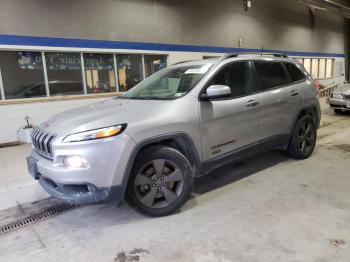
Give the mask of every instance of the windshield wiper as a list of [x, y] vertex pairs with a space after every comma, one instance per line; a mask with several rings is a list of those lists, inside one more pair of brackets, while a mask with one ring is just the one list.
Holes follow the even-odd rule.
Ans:
[[124, 99], [128, 99], [143, 100], [171, 100], [171, 98], [167, 97], [124, 97]]
[[114, 99], [127, 99], [127, 97], [121, 96], [118, 96], [114, 97]]

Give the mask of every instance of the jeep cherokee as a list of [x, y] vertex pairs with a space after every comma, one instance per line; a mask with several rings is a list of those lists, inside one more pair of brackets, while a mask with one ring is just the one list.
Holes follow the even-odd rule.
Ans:
[[320, 122], [320, 109], [317, 89], [312, 78], [298, 62], [281, 54], [253, 54], [228, 54], [217, 60], [210, 60], [183, 62], [161, 70], [149, 77], [121, 96], [61, 113], [42, 123], [32, 132], [32, 141], [33, 147], [27, 159], [29, 172], [49, 194], [71, 203], [87, 203], [106, 202], [120, 204], [124, 199], [142, 213], [151, 216], [161, 216], [171, 214], [180, 208], [190, 196], [195, 177], [205, 174], [220, 166], [270, 150], [279, 149], [285, 150], [292, 158], [303, 159], [312, 155], [316, 141], [316, 132]]

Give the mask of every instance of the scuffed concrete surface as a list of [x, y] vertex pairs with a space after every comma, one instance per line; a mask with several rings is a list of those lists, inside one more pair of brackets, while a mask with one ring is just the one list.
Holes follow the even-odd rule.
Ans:
[[[325, 262], [332, 261], [350, 261], [350, 174], [349, 170], [350, 156], [350, 114], [336, 115], [324, 106], [322, 124], [316, 149], [312, 157], [303, 161], [293, 161], [280, 152], [271, 152], [218, 170], [205, 177], [196, 180], [193, 196], [178, 214], [161, 218], [150, 218], [140, 215], [125, 205], [119, 208], [102, 205], [85, 206], [69, 212], [0, 236], [0, 261], [189, 261], [288, 261], [292, 262], [303, 261]], [[23, 152], [22, 147], [18, 147], [13, 154], [14, 163], [22, 163], [17, 166], [3, 168], [3, 149], [0, 150], [1, 171], [0, 175], [1, 183], [0, 218], [3, 223], [4, 213], [8, 214], [7, 219], [15, 219], [18, 214], [10, 212], [20, 206], [23, 214], [32, 212], [36, 208], [51, 204], [54, 199], [42, 200], [48, 197], [36, 185], [27, 174], [22, 162]], [[26, 193], [27, 197], [21, 196], [21, 188], [32, 188], [32, 194]], [[10, 203], [3, 199], [7, 193], [11, 193]], [[16, 178], [7, 178], [11, 174]]]

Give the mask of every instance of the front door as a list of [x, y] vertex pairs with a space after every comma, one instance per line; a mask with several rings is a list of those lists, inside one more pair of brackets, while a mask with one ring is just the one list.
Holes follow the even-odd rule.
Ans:
[[259, 94], [253, 94], [252, 80], [250, 66], [249, 62], [245, 61], [233, 62], [223, 66], [212, 79], [207, 86], [214, 85], [226, 85], [230, 87], [231, 91], [231, 97], [219, 100], [203, 101], [200, 102], [200, 126], [203, 155], [203, 160], [209, 160], [213, 158], [225, 155], [236, 150], [253, 144], [259, 140], [261, 136], [261, 100]]

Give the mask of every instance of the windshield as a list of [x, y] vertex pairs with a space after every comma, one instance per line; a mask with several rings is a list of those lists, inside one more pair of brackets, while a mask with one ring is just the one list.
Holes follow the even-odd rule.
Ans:
[[154, 74], [138, 84], [133, 88], [124, 94], [121, 98], [132, 99], [150, 99], [169, 100], [178, 98], [183, 96], [189, 92], [198, 82], [202, 77], [209, 69], [213, 64], [204, 64], [202, 65], [197, 65], [185, 66], [173, 68], [166, 68]]

